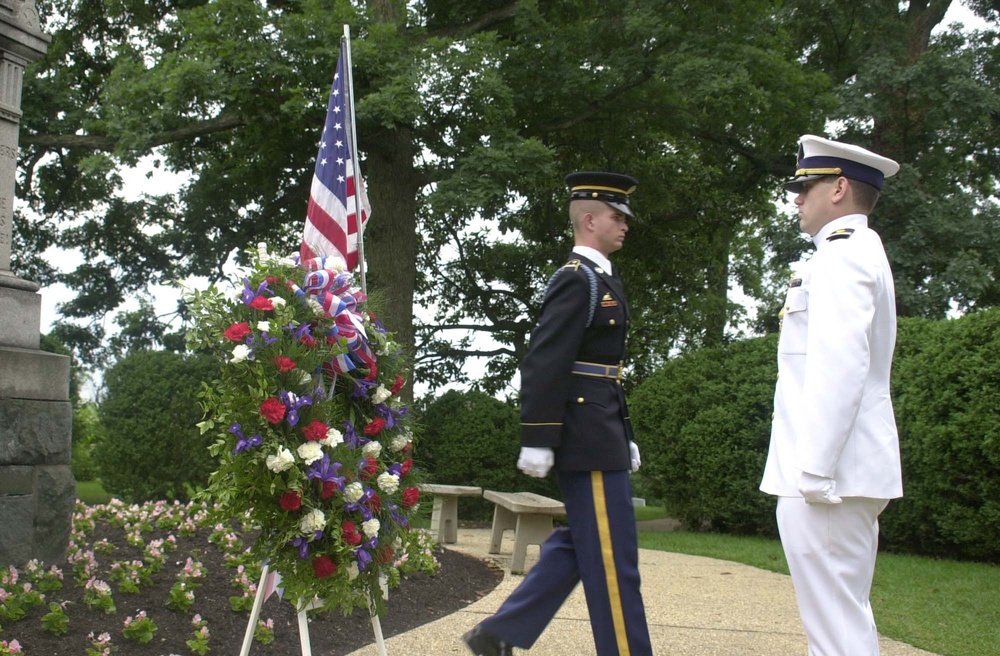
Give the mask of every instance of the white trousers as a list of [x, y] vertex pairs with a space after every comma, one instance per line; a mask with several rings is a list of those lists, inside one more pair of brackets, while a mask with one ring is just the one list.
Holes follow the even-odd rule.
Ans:
[[807, 504], [801, 497], [780, 497], [777, 506], [777, 521], [783, 547], [796, 594], [800, 615], [809, 644], [808, 656], [879, 656], [877, 631], [869, 600], [878, 544], [878, 517], [889, 502], [883, 499], [845, 498], [841, 504]]

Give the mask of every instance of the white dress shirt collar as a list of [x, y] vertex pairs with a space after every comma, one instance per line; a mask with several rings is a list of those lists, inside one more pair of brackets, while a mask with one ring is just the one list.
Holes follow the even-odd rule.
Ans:
[[599, 266], [608, 274], [612, 274], [612, 266], [610, 260], [600, 252], [590, 247], [577, 245], [573, 247], [572, 251], [581, 255], [589, 259]]
[[867, 227], [868, 216], [861, 214], [850, 214], [835, 219], [824, 226], [811, 238], [818, 249], [826, 240], [826, 238], [836, 230], [851, 227], [856, 228], [863, 227]]

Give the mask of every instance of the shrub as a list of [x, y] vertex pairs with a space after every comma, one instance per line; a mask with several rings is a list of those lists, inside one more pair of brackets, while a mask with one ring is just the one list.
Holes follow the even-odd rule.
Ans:
[[[434, 483], [475, 486], [498, 491], [530, 491], [554, 498], [560, 498], [554, 474], [544, 479], [528, 477], [515, 468], [520, 446], [520, 422], [517, 408], [481, 392], [452, 390], [426, 403], [421, 411], [420, 424], [425, 432], [421, 435], [419, 456], [421, 464], [427, 469], [429, 481]], [[483, 499], [469, 499], [461, 500], [461, 517], [488, 521], [492, 516], [493, 504]]]
[[[891, 383], [902, 458], [904, 498], [891, 502], [881, 518], [881, 546], [888, 550], [1000, 562], [1000, 365], [995, 354], [1000, 350], [1000, 308], [944, 322], [905, 318], [900, 322]], [[773, 498], [758, 491], [769, 442], [776, 364], [777, 334], [696, 352], [671, 361], [641, 384], [630, 397], [631, 415], [643, 456], [643, 479], [656, 497], [662, 498], [668, 513], [692, 529], [708, 526], [726, 532], [776, 535]]]
[[668, 513], [692, 530], [708, 526], [715, 530], [743, 534], [776, 534], [774, 515], [775, 500], [758, 490], [768, 447], [776, 370], [776, 337], [740, 341], [724, 347], [709, 348], [671, 361], [641, 384], [629, 398], [631, 417], [642, 456], [644, 478], [656, 497], [662, 499]]
[[99, 471], [93, 457], [94, 444], [99, 440], [102, 429], [99, 418], [96, 404], [89, 402], [77, 403], [73, 409], [72, 438], [72, 473], [77, 481], [91, 481], [97, 479], [99, 475]]
[[1000, 308], [949, 321], [935, 322], [913, 319], [900, 322], [901, 356], [896, 361], [893, 374], [893, 394], [897, 423], [900, 431], [903, 466], [904, 498], [892, 503], [881, 519], [883, 544], [892, 549], [958, 558], [1000, 561], [1000, 366], [996, 355], [1000, 349]]
[[105, 433], [95, 443], [94, 453], [103, 486], [110, 493], [130, 502], [165, 499], [187, 500], [194, 491], [206, 484], [215, 463], [207, 449], [214, 436], [202, 436], [195, 424], [201, 419], [202, 412], [196, 397], [203, 381], [212, 381], [219, 374], [217, 359], [202, 355], [185, 355], [163, 351], [139, 351], [121, 360], [105, 374], [107, 396], [98, 409]]

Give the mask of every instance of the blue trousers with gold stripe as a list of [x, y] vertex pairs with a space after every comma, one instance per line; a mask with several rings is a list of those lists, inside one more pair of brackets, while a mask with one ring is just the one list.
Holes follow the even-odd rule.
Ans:
[[652, 654], [640, 586], [636, 529], [628, 471], [590, 472], [560, 472], [558, 481], [566, 508], [569, 528], [557, 528], [541, 548], [539, 560], [516, 589], [495, 614], [481, 623], [483, 630], [516, 647], [530, 649], [579, 581], [583, 583], [598, 656], [648, 656]]

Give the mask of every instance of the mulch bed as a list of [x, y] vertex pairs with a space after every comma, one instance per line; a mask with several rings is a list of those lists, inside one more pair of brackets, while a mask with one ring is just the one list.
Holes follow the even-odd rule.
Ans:
[[[225, 566], [222, 552], [207, 540], [208, 529], [200, 529], [192, 538], [177, 537], [178, 548], [170, 553], [162, 569], [153, 578], [153, 585], [134, 593], [123, 592], [111, 583], [117, 612], [112, 616], [88, 607], [82, 600], [83, 588], [74, 582], [70, 565], [61, 565], [65, 577], [62, 589], [46, 594], [46, 601], [69, 601], [64, 610], [69, 619], [69, 633], [57, 637], [44, 630], [40, 619], [49, 610], [44, 606], [34, 606], [22, 620], [3, 624], [0, 640], [18, 640], [26, 656], [82, 656], [91, 645], [88, 634], [110, 633], [115, 656], [187, 656], [192, 653], [185, 643], [193, 634], [192, 618], [197, 612], [208, 623], [210, 654], [238, 655], [249, 620], [249, 612], [233, 612], [228, 598], [241, 593], [231, 582], [236, 570]], [[380, 619], [383, 636], [387, 638], [457, 611], [492, 591], [504, 576], [495, 566], [447, 549], [439, 549], [436, 555], [442, 566], [434, 577], [418, 573], [403, 580], [399, 587], [390, 591], [387, 611]], [[311, 615], [309, 628], [313, 653], [317, 656], [343, 656], [375, 641], [370, 619], [363, 612], [346, 617], [339, 612]], [[263, 606], [260, 619], [273, 618], [275, 640], [267, 646], [255, 641], [250, 651], [251, 656], [301, 656], [296, 610], [273, 594]], [[189, 556], [203, 563], [206, 573], [201, 586], [195, 589], [195, 600], [190, 612], [172, 611], [165, 606], [169, 591]], [[114, 560], [142, 559], [142, 551], [126, 544], [122, 531], [99, 522], [95, 533], [87, 538], [90, 544], [106, 537], [115, 547], [114, 554], [97, 554], [102, 579], [110, 582], [106, 571]], [[135, 616], [138, 610], [144, 610], [159, 627], [151, 643], [141, 644], [129, 640], [121, 633], [126, 616]], [[164, 537], [165, 533], [145, 538]]]

